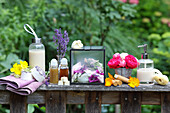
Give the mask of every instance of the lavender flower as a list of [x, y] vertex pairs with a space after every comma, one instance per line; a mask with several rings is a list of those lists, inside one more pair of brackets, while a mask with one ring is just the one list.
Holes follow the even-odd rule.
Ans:
[[66, 30], [65, 30], [63, 35], [61, 32], [61, 28], [59, 29], [53, 30], [55, 31], [55, 35], [53, 37], [53, 41], [55, 44], [56, 46], [57, 44], [57, 53], [63, 57], [65, 56], [65, 53], [67, 49], [67, 47], [69, 40], [68, 34]]

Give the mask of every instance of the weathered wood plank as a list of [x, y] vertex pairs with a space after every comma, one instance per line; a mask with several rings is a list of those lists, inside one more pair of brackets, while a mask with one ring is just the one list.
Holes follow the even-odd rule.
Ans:
[[99, 92], [86, 92], [85, 101], [85, 113], [101, 113], [101, 94], [103, 93]]
[[27, 111], [27, 104], [26, 101], [27, 103], [26, 99], [27, 101], [27, 96], [23, 96], [13, 93], [11, 93], [10, 96], [10, 113], [26, 113]]
[[27, 101], [28, 104], [45, 104], [45, 92], [43, 91], [40, 91], [36, 92], [28, 96]]
[[160, 105], [161, 103], [161, 93], [155, 92], [141, 92], [142, 100], [141, 99], [141, 104], [146, 105]]
[[161, 93], [161, 113], [170, 113], [170, 93]]
[[76, 92], [71, 91], [67, 92], [67, 104], [85, 104], [85, 92]]
[[120, 104], [120, 92], [102, 92], [102, 104]]
[[67, 91], [132, 91], [136, 92], [140, 91], [145, 92], [170, 92], [170, 83], [167, 83], [169, 84], [165, 86], [157, 85], [140, 85], [139, 87], [135, 88], [134, 89], [130, 87], [126, 84], [122, 84], [121, 86], [116, 87], [112, 86], [110, 87], [106, 87], [103, 85], [73, 85], [67, 86], [57, 85], [53, 85], [47, 86], [43, 85], [37, 90], [49, 90], [47, 91], [53, 90], [64, 91], [62, 90]]
[[[140, 85], [139, 87], [135, 88], [134, 89], [129, 87], [127, 84], [123, 84], [120, 86], [116, 87], [112, 86], [110, 87], [106, 87], [103, 85], [72, 85], [68, 86], [56, 85], [51, 85], [49, 86], [43, 85], [39, 88], [38, 89], [38, 90], [53, 91], [51, 90], [56, 91], [132, 91], [136, 92], [140, 91], [145, 92], [170, 92], [170, 83], [167, 83], [169, 84], [165, 86], [157, 85]], [[0, 90], [4, 91], [5, 90], [5, 86], [1, 85], [0, 86]]]
[[9, 104], [10, 94], [10, 92], [8, 91], [1, 91], [0, 94], [0, 104]]
[[59, 91], [61, 92], [55, 91], [49, 91], [47, 92], [46, 93], [46, 113], [66, 113], [66, 92], [63, 92]]
[[141, 111], [141, 94], [138, 92], [122, 92], [121, 95], [121, 112], [124, 113], [140, 113]]

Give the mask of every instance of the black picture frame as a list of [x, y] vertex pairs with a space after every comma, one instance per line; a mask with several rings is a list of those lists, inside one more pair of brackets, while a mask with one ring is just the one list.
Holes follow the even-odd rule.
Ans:
[[[70, 51], [70, 64], [69, 69], [70, 73], [69, 76], [70, 84], [73, 85], [104, 85], [105, 83], [105, 77], [106, 79], [105, 75], [106, 73], [105, 72], [106, 68], [105, 70], [106, 66], [105, 68], [106, 63], [104, 62], [106, 62], [105, 59], [105, 47], [103, 46], [84, 46], [83, 48], [79, 49], [75, 49], [71, 48]], [[72, 51], [95, 51], [93, 52], [98, 51], [103, 51], [104, 56], [103, 54], [104, 58], [103, 56], [103, 61], [104, 75], [104, 82], [102, 83], [76, 83], [72, 82]]]

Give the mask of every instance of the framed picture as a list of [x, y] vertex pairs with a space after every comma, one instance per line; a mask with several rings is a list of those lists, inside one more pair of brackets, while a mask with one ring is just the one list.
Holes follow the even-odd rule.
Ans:
[[83, 48], [79, 49], [70, 49], [70, 80], [71, 84], [104, 84], [105, 80], [105, 47], [101, 46], [84, 46]]

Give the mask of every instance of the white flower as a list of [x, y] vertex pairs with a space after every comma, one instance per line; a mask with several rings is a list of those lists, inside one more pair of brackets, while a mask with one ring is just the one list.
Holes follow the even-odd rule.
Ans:
[[125, 57], [129, 54], [127, 53], [121, 53], [120, 55], [121, 59], [123, 59], [124, 61]]
[[83, 45], [81, 41], [79, 40], [75, 40], [72, 44], [71, 48], [72, 47], [74, 49], [79, 49], [83, 47]]

